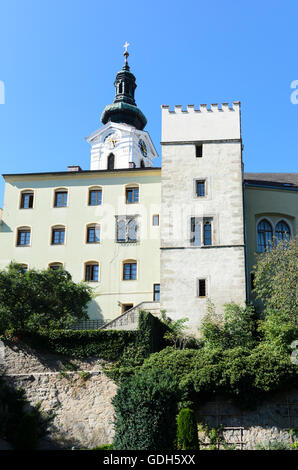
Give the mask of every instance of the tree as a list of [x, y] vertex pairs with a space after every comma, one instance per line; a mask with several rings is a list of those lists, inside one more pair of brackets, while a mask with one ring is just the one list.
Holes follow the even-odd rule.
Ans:
[[42, 328], [63, 328], [68, 326], [79, 320], [88, 318], [85, 310], [87, 303], [92, 299], [91, 288], [84, 283], [77, 284], [72, 281], [71, 276], [67, 271], [61, 269], [57, 270], [29, 270], [27, 273], [22, 266], [15, 263], [11, 263], [8, 268], [0, 271], [0, 334], [8, 329], [12, 329], [19, 333], [35, 330]]
[[283, 349], [289, 351], [291, 343], [298, 338], [298, 237], [286, 243], [284, 241], [274, 245], [271, 251], [265, 252], [258, 256], [258, 261], [255, 267], [255, 285], [254, 290], [256, 297], [262, 301], [264, 309], [259, 329], [264, 336], [265, 341], [274, 344], [279, 350]]
[[112, 401], [115, 411], [115, 435], [113, 449], [118, 450], [141, 450], [164, 451], [175, 449], [176, 432], [176, 420], [178, 396], [177, 384], [170, 373], [166, 371], [158, 369], [152, 369], [135, 375], [122, 383]]
[[255, 332], [255, 311], [253, 306], [248, 305], [243, 307], [233, 303], [227, 304], [224, 306], [225, 310], [223, 315], [217, 314], [212, 303], [209, 302], [208, 311], [202, 322], [202, 325], [200, 329], [204, 343], [206, 347], [215, 348], [219, 347], [225, 349], [240, 347], [252, 348], [256, 345]]
[[160, 321], [166, 326], [167, 330], [164, 335], [164, 339], [174, 346], [177, 349], [183, 349], [186, 347], [195, 347], [198, 345], [196, 339], [191, 335], [187, 333], [187, 327], [186, 323], [188, 322], [189, 318], [182, 318], [175, 321], [166, 316], [165, 310], [161, 310], [160, 315]]
[[179, 413], [177, 419], [177, 443], [178, 449], [185, 450], [195, 450], [199, 449], [198, 434], [198, 429], [194, 411], [187, 408], [183, 408]]

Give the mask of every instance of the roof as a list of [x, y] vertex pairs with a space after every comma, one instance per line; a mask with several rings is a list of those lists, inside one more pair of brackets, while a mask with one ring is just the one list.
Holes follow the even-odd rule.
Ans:
[[125, 168], [109, 170], [90, 170], [70, 171], [48, 172], [28, 173], [24, 173], [16, 174], [18, 173], [8, 174], [2, 174], [3, 178], [7, 177], [28, 176], [28, 177], [35, 176], [56, 176], [63, 175], [71, 177], [74, 177], [78, 175], [94, 175], [99, 174], [113, 173], [130, 172], [128, 173], [147, 171], [153, 170], [160, 171], [162, 167], [139, 167], [137, 168]]
[[298, 173], [244, 173], [244, 180], [246, 184], [253, 185], [257, 185], [287, 187], [298, 188]]

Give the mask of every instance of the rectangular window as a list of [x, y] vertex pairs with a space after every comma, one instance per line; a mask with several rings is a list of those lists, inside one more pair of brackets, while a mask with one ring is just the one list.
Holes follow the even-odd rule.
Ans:
[[190, 242], [192, 246], [201, 246], [201, 219], [195, 217], [191, 217], [191, 233]]
[[204, 221], [203, 232], [203, 238], [204, 246], [211, 246], [212, 244], [212, 227], [210, 221], [206, 221], [205, 223]]
[[53, 229], [52, 234], [52, 243], [53, 245], [60, 244], [64, 244], [65, 236], [65, 229], [63, 228], [55, 229]]
[[88, 204], [92, 206], [101, 205], [102, 203], [102, 190], [90, 190], [89, 193], [89, 200]]
[[153, 227], [154, 226], [159, 226], [159, 215], [153, 215], [152, 220]]
[[54, 207], [66, 207], [67, 205], [67, 191], [57, 191], [56, 190], [55, 195]]
[[95, 226], [93, 226], [87, 228], [87, 243], [99, 243], [100, 241], [100, 228]]
[[22, 230], [18, 230], [17, 243], [18, 246], [25, 246], [30, 245], [30, 230], [28, 229], [20, 229]]
[[159, 303], [160, 299], [160, 284], [154, 284], [153, 287], [153, 301], [158, 301]]
[[205, 180], [197, 180], [196, 183], [196, 193], [197, 197], [204, 197], [206, 195], [205, 186]]
[[85, 281], [90, 281], [97, 282], [99, 277], [99, 265], [97, 264], [87, 264], [85, 268]]
[[137, 243], [137, 237], [138, 227], [137, 223], [136, 216], [116, 216], [116, 239], [118, 243]]
[[136, 280], [137, 272], [137, 264], [135, 263], [124, 263], [123, 268], [123, 280]]
[[196, 158], [202, 158], [203, 155], [201, 154], [203, 154], [202, 149], [203, 151], [203, 146], [202, 144], [198, 144], [197, 146], [196, 144]]
[[137, 187], [134, 187], [130, 188], [126, 188], [126, 202], [127, 204], [138, 203], [139, 201], [139, 188]]
[[199, 279], [198, 282], [198, 297], [206, 297], [206, 280], [204, 279]]
[[32, 208], [33, 206], [33, 200], [34, 196], [33, 193], [22, 193], [21, 198], [21, 204], [20, 208], [25, 208], [23, 209]]

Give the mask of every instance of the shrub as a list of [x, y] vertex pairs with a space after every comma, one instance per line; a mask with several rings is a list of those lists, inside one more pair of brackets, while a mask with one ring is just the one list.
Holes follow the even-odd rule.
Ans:
[[82, 358], [98, 356], [105, 360], [115, 361], [122, 355], [125, 348], [130, 344], [135, 344], [138, 333], [137, 331], [117, 330], [55, 330], [51, 331], [45, 330], [41, 330], [37, 332], [28, 333], [23, 339], [33, 347], [39, 350], [47, 351], [71, 357]]
[[116, 450], [142, 450], [163, 451], [175, 449], [177, 404], [178, 396], [177, 385], [169, 372], [153, 369], [136, 375], [123, 382], [118, 389], [116, 396], [112, 400], [115, 410], [115, 435], [113, 448]]
[[7, 269], [0, 271], [0, 334], [2, 334], [8, 329], [13, 329], [18, 333], [26, 331], [36, 330], [41, 327], [49, 329], [67, 327], [77, 321], [88, 317], [85, 311], [87, 303], [92, 299], [91, 288], [84, 283], [74, 283], [69, 273], [61, 269], [57, 270], [53, 270], [49, 269], [40, 271], [36, 270], [30, 270], [26, 273], [20, 265], [12, 262]]
[[18, 450], [33, 450], [37, 449], [38, 439], [37, 423], [36, 418], [33, 414], [27, 413], [22, 416], [18, 429], [17, 433], [15, 449]]
[[177, 418], [177, 445], [178, 449], [185, 450], [195, 450], [199, 449], [197, 424], [195, 414], [193, 410], [185, 408], [180, 411]]

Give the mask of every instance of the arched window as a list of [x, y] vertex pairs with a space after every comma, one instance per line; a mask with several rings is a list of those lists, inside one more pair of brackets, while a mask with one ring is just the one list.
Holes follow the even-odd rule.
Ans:
[[30, 227], [21, 227], [17, 229], [17, 246], [30, 246], [31, 240], [31, 231]]
[[123, 262], [123, 275], [122, 279], [125, 280], [136, 280], [137, 278], [137, 261], [135, 260], [126, 260], [124, 261]]
[[28, 272], [28, 265], [23, 263], [18, 263], [19, 269], [20, 267], [19, 271], [20, 273], [24, 273]]
[[265, 219], [263, 219], [258, 223], [257, 230], [257, 251], [260, 252], [264, 252], [270, 250], [271, 250], [272, 244], [272, 227], [270, 223]]
[[89, 188], [88, 201], [88, 205], [94, 206], [97, 205], [101, 205], [102, 203], [102, 188], [100, 187], [91, 187], [93, 188]]
[[55, 190], [54, 201], [54, 207], [66, 207], [67, 205], [67, 199], [68, 193], [67, 189], [61, 188], [62, 189], [57, 189]]
[[277, 242], [282, 241], [286, 241], [287, 243], [290, 239], [291, 235], [290, 229], [287, 223], [283, 220], [276, 225], [275, 230], [275, 236], [277, 240]]
[[63, 263], [59, 262], [52, 262], [54, 263], [50, 263], [48, 266], [49, 269], [54, 270], [63, 269]]
[[109, 170], [113, 170], [114, 168], [114, 166], [115, 158], [113, 153], [111, 153], [108, 157], [107, 165], [107, 169]]
[[99, 278], [99, 266], [98, 262], [87, 262], [85, 265], [85, 281], [90, 282], [98, 282]]
[[143, 167], [144, 169], [145, 165], [144, 161], [142, 158], [141, 163], [140, 165], [142, 169]]
[[126, 200], [126, 204], [131, 204], [140, 202], [139, 201], [139, 186], [137, 185], [128, 185], [130, 186], [126, 186], [125, 191]]
[[20, 208], [23, 209], [33, 208], [34, 192], [31, 190], [25, 190], [21, 192]]
[[89, 224], [87, 227], [86, 239], [86, 243], [99, 243], [100, 241], [100, 226], [97, 224]]
[[54, 226], [53, 228], [52, 226], [51, 243], [53, 245], [63, 245], [65, 241], [65, 227], [63, 226]]

